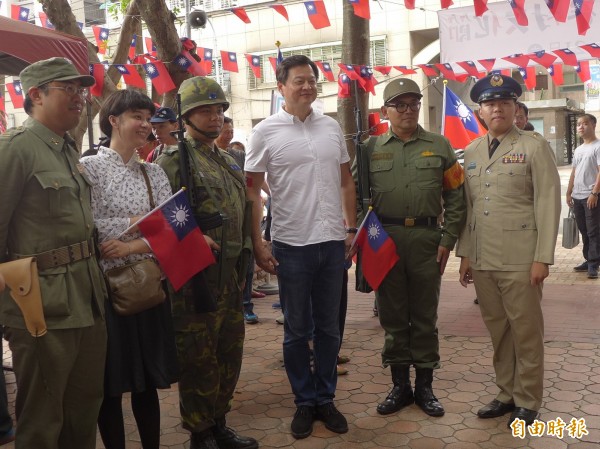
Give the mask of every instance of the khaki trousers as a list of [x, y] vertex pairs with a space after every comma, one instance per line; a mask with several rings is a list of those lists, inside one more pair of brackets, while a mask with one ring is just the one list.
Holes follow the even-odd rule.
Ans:
[[500, 390], [496, 399], [504, 403], [514, 403], [518, 407], [522, 407], [532, 410], [539, 410], [542, 401], [544, 373], [544, 324], [541, 306], [542, 292], [542, 285], [531, 286], [529, 279], [530, 275], [529, 271], [515, 272], [487, 271], [473, 270], [473, 279], [483, 319], [490, 333], [494, 350], [493, 363], [496, 375], [496, 383]]

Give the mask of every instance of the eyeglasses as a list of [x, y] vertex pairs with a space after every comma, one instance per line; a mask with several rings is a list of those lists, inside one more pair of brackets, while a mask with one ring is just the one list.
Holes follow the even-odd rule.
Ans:
[[412, 103], [404, 103], [386, 104], [387, 107], [395, 108], [398, 113], [402, 113], [406, 112], [409, 107], [413, 112], [417, 112], [420, 110], [421, 106], [421, 102], [416, 102]]
[[76, 85], [69, 84], [65, 86], [46, 86], [50, 89], [57, 89], [64, 90], [68, 95], [73, 96], [78, 95], [82, 97], [87, 97], [89, 93], [89, 89], [87, 88], [81, 88], [74, 86]]

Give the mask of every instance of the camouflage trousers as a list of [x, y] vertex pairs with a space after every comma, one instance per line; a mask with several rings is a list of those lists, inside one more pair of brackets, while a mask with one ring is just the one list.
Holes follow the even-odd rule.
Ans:
[[230, 410], [234, 392], [241, 369], [245, 331], [242, 309], [242, 296], [237, 281], [233, 280], [225, 286], [224, 293], [218, 296], [216, 312], [191, 314], [186, 317], [185, 323], [175, 324], [176, 343], [180, 368], [179, 393], [180, 399], [180, 410], [183, 427], [192, 432], [201, 432], [213, 426], [216, 419], [224, 418], [226, 413]]

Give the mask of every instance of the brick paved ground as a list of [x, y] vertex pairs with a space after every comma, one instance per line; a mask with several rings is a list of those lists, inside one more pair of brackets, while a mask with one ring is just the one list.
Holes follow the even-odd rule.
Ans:
[[[493, 398], [496, 392], [493, 378], [491, 343], [477, 307], [473, 302], [474, 289], [464, 289], [458, 284], [457, 261], [450, 262], [443, 282], [439, 318], [440, 343], [443, 367], [436, 371], [435, 392], [446, 408], [446, 415], [441, 418], [428, 418], [414, 405], [388, 417], [378, 416], [374, 407], [387, 393], [390, 381], [389, 373], [380, 366], [380, 351], [384, 335], [371, 311], [374, 296], [351, 292], [342, 354], [350, 355], [349, 374], [339, 378], [336, 402], [349, 421], [350, 432], [341, 436], [330, 432], [316, 422], [313, 436], [296, 442], [290, 435], [289, 427], [294, 410], [293, 400], [281, 361], [282, 327], [275, 323], [276, 311], [270, 307], [277, 296], [255, 301], [260, 323], [248, 327], [242, 373], [236, 390], [234, 408], [229, 415], [229, 425], [260, 440], [261, 448], [332, 449], [406, 448], [417, 449], [496, 449], [501, 448], [568, 449], [597, 449], [600, 439], [600, 281], [588, 280], [585, 275], [572, 273], [572, 267], [581, 261], [580, 249], [566, 250], [561, 248], [559, 239], [556, 262], [545, 285], [543, 306], [546, 319], [546, 373], [545, 396], [541, 412], [544, 422], [559, 418], [568, 423], [573, 418], [585, 418], [589, 434], [578, 440], [568, 437], [514, 438], [506, 427], [506, 418], [480, 420], [475, 415], [476, 410]], [[189, 435], [179, 424], [177, 390], [175, 385], [171, 390], [161, 392], [162, 430], [161, 449], [189, 449]], [[127, 449], [141, 449], [131, 412], [126, 404]], [[11, 411], [15, 394], [14, 375], [9, 372], [7, 377]], [[568, 178], [568, 169], [561, 169], [561, 177]], [[98, 438], [98, 449], [103, 447]]]

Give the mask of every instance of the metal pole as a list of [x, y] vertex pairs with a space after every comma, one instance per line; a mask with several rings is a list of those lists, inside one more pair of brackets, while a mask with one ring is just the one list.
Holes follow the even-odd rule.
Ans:
[[191, 40], [191, 25], [189, 21], [190, 9], [190, 0], [184, 0], [185, 15], [186, 31], [186, 37], [190, 38]]

